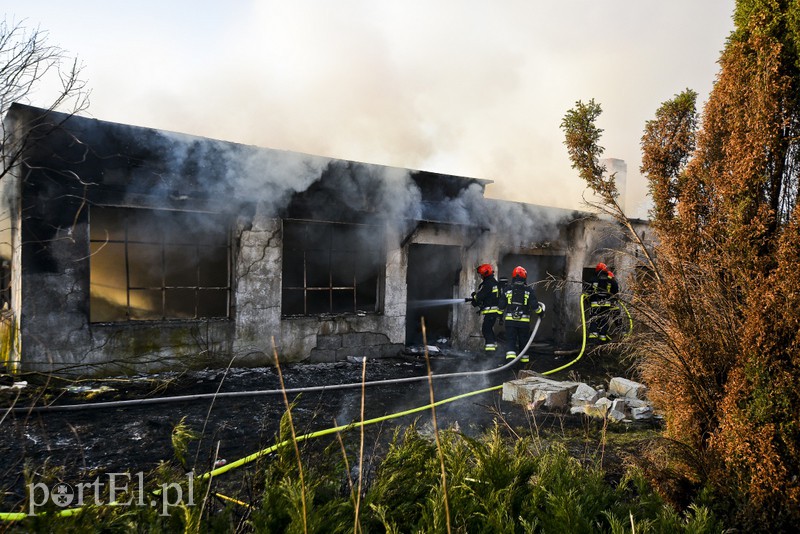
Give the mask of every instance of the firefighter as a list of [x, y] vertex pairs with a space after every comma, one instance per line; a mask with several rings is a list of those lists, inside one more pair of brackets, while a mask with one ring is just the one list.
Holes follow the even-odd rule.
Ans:
[[472, 306], [479, 308], [479, 312], [483, 318], [481, 331], [485, 341], [484, 350], [489, 353], [494, 353], [497, 348], [497, 342], [494, 330], [494, 326], [501, 313], [498, 306], [499, 302], [499, 287], [492, 266], [488, 264], [482, 264], [477, 267], [477, 273], [483, 278], [477, 291], [472, 293]]
[[609, 326], [612, 311], [619, 309], [616, 303], [616, 296], [619, 290], [619, 285], [613, 273], [604, 262], [599, 262], [595, 268], [595, 277], [588, 289], [587, 294], [590, 305], [589, 322], [589, 339], [596, 339], [602, 342], [610, 341]]
[[[512, 283], [507, 286], [500, 300], [500, 307], [503, 313], [507, 344], [506, 359], [515, 359], [519, 353], [523, 350], [529, 339], [531, 318], [534, 314], [539, 315], [543, 314], [545, 310], [544, 304], [538, 302], [532, 287], [527, 285], [527, 271], [522, 267], [517, 265], [512, 272]], [[526, 363], [530, 361], [527, 353], [522, 356], [521, 362]]]

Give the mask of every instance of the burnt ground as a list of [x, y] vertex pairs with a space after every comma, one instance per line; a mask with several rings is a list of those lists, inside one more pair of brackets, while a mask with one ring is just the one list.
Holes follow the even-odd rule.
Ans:
[[[0, 486], [3, 490], [0, 511], [19, 510], [29, 482], [57, 479], [71, 484], [93, 480], [99, 473], [151, 473], [163, 461], [178, 466], [171, 440], [173, 428], [181, 421], [201, 436], [190, 444], [184, 467], [201, 473], [211, 469], [215, 458], [231, 462], [276, 443], [285, 405], [282, 393], [161, 403], [136, 406], [90, 408], [73, 411], [0, 411]], [[236, 391], [281, 390], [279, 376], [275, 367], [192, 370], [67, 383], [37, 377], [20, 377], [30, 382], [18, 396], [15, 390], [0, 391], [1, 406], [21, 408], [48, 403], [59, 405]], [[617, 448], [599, 439], [602, 423], [562, 413], [529, 412], [521, 406], [502, 401], [499, 389], [436, 406], [436, 421], [439, 428], [456, 428], [463, 433], [477, 437], [497, 422], [510, 434], [560, 437], [577, 457], [590, 458], [602, 452], [607, 470], [620, 466], [625, 454], [636, 450], [638, 431], [655, 432], [653, 425], [616, 427], [615, 432], [629, 433], [631, 439], [622, 438]], [[291, 394], [293, 422], [299, 435], [361, 420], [361, 386], [351, 388]], [[531, 363], [494, 373], [433, 380], [434, 399], [439, 400], [494, 386], [514, 378], [521, 368], [541, 372], [559, 367], [575, 358], [577, 352], [562, 354], [543, 344], [534, 347]], [[364, 389], [364, 419], [368, 420], [427, 405], [431, 399], [428, 379], [402, 383], [370, 385]], [[282, 365], [285, 388], [361, 383], [363, 367], [359, 360], [324, 364]], [[628, 374], [612, 352], [591, 351], [567, 369], [549, 377], [555, 379], [577, 379], [593, 385], [606, 384], [611, 377]], [[395, 358], [366, 361], [366, 382], [427, 376], [427, 363], [422, 349], [410, 349]], [[430, 409], [365, 426], [366, 457], [378, 460], [397, 428], [405, 428], [414, 423], [425, 432], [433, 428]], [[502, 358], [443, 349], [429, 358], [432, 374], [490, 370], [505, 364]], [[327, 447], [337, 442], [334, 433], [318, 440], [317, 447]], [[31, 478], [22, 476], [27, 468]]]

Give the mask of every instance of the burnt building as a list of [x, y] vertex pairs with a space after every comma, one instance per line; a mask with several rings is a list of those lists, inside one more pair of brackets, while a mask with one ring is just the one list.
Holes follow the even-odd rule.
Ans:
[[[608, 235], [608, 224], [582, 212], [487, 199], [484, 180], [362, 163], [257, 147], [62, 114], [15, 103], [5, 118], [6, 140], [7, 173], [2, 182], [2, 243], [4, 328], [3, 361], [12, 370], [83, 374], [107, 374], [184, 366], [269, 364], [277, 353], [282, 361], [335, 361], [353, 357], [395, 356], [408, 344], [422, 344], [421, 322], [424, 316], [428, 343], [444, 338], [454, 347], [473, 350], [481, 346], [479, 318], [467, 303], [421, 308], [418, 301], [468, 297], [479, 282], [474, 266], [488, 261], [504, 276], [517, 264], [527, 267], [530, 281], [580, 280], [584, 269], [624, 244]], [[577, 337], [579, 283], [537, 284], [537, 294], [549, 307], [538, 338], [560, 346]]]

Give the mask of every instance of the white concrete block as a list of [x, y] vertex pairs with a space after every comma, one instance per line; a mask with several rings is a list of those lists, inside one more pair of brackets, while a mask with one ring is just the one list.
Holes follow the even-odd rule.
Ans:
[[620, 398], [613, 400], [611, 410], [620, 412], [625, 414], [627, 410], [627, 399], [623, 398]]
[[612, 409], [608, 412], [608, 416], [609, 420], [616, 422], [619, 422], [625, 419], [625, 413], [617, 410]]
[[593, 405], [597, 408], [602, 409], [606, 411], [610, 410], [613, 404], [613, 402], [609, 399], [605, 397], [604, 397], [600, 399]]
[[[584, 407], [585, 412], [588, 416], [600, 418], [605, 418], [610, 408], [610, 404], [606, 404], [601, 402], [599, 402], [593, 405], [588, 405]], [[599, 399], [602, 401], [603, 399]]]
[[573, 382], [561, 382], [545, 379], [541, 377], [531, 376], [504, 383], [502, 399], [524, 405], [529, 408], [534, 409], [542, 405], [552, 409], [565, 409], [568, 404], [570, 396], [580, 384]]
[[645, 407], [650, 405], [648, 401], [626, 397], [625, 400], [627, 404], [630, 409], [636, 408], [640, 408]]
[[548, 389], [542, 388], [537, 391], [538, 398], [543, 399], [544, 406], [551, 409], [562, 409], [567, 407], [569, 400], [569, 389]]
[[613, 377], [609, 384], [609, 393], [621, 397], [625, 397], [639, 399], [644, 399], [646, 395], [646, 387], [642, 384], [620, 377]]
[[571, 402], [573, 406], [594, 404], [602, 395], [602, 394], [590, 386], [584, 383], [580, 383], [571, 397]]
[[525, 381], [518, 379], [503, 384], [502, 396], [502, 400], [517, 403], [523, 403], [531, 401], [529, 388], [526, 389]]

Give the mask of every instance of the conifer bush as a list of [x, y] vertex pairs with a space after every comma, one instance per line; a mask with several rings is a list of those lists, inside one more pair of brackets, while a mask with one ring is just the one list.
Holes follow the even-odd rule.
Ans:
[[[642, 250], [647, 276], [629, 282], [631, 309], [639, 329], [629, 345], [651, 398], [666, 413], [666, 440], [642, 464], [652, 481], [672, 503], [688, 502], [704, 491], [714, 496], [714, 506], [736, 526], [749, 532], [792, 530], [800, 520], [800, 397], [800, 292], [800, 230], [800, 3], [789, 0], [738, 0], [733, 16], [735, 28], [721, 53], [719, 74], [701, 116], [696, 112], [696, 92], [687, 89], [663, 104], [645, 126], [641, 172], [648, 178], [653, 205], [650, 217], [659, 242], [649, 251], [634, 233], [630, 238]], [[630, 223], [619, 206], [615, 181], [600, 164], [600, 129], [594, 124], [601, 111], [599, 104], [578, 102], [561, 123], [573, 165], [601, 201], [592, 204], [630, 230]]]

